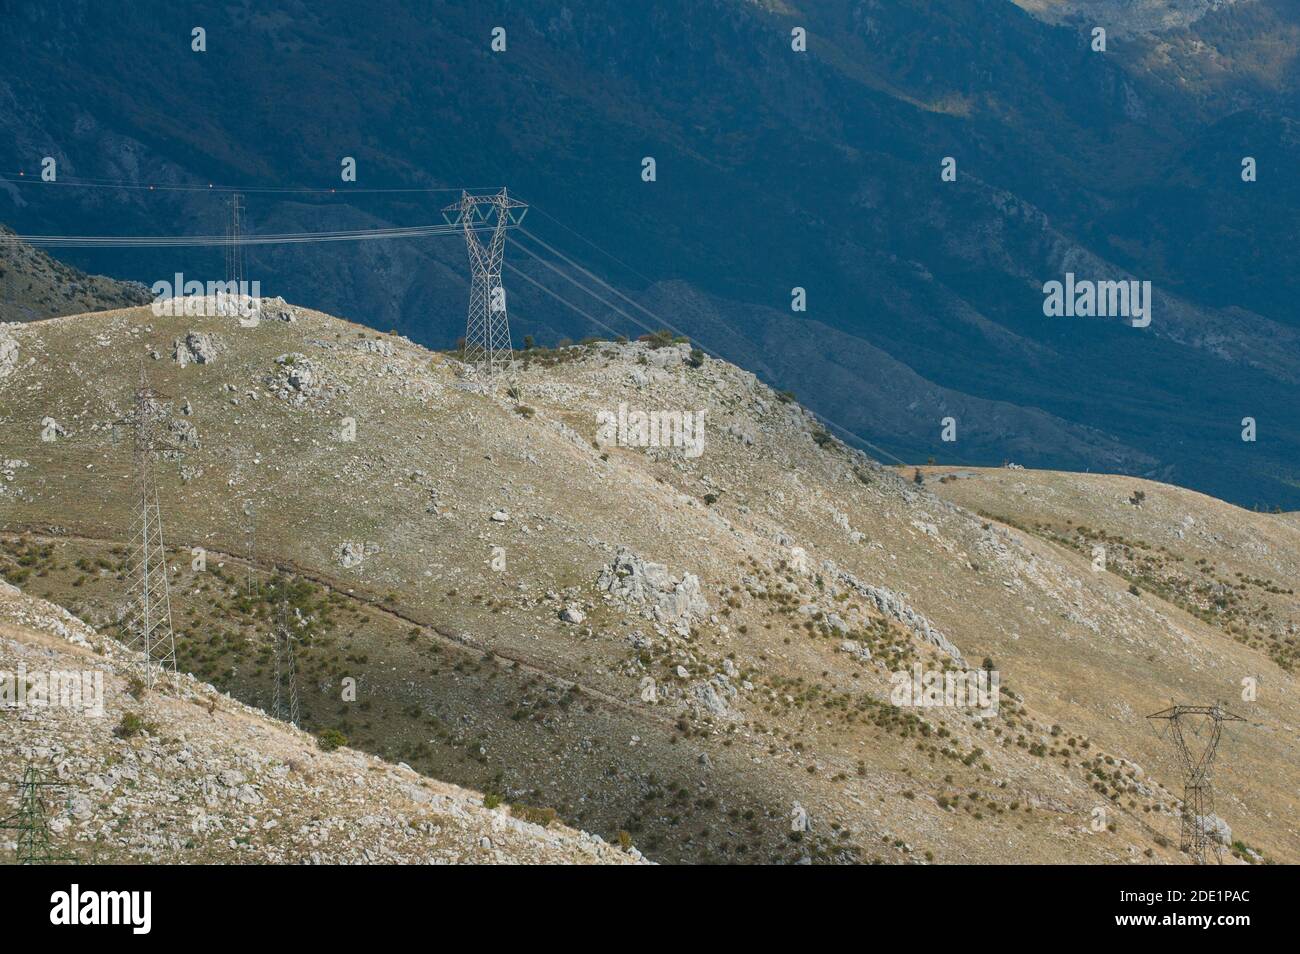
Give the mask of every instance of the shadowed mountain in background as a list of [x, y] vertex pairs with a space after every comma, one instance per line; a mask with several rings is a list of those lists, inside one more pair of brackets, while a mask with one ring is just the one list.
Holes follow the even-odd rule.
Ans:
[[[198, 3], [183, 12], [146, 3], [108, 12], [91, 3], [11, 3], [0, 34], [0, 218], [23, 234], [220, 234], [224, 195], [206, 183], [245, 186], [250, 230], [272, 232], [431, 223], [454, 194], [360, 190], [507, 187], [535, 206], [507, 260], [587, 313], [585, 317], [508, 271], [513, 332], [543, 340], [646, 330], [565, 282], [523, 249], [554, 262], [557, 249], [620, 288], [650, 313], [599, 293], [647, 326], [667, 323], [892, 455], [961, 464], [1018, 463], [1152, 475], [1242, 503], [1300, 508], [1295, 388], [1300, 378], [1297, 248], [1291, 237], [1299, 201], [1296, 60], [1300, 12], [1283, 1], [1112, 4], [831, 0], [810, 4], [724, 0], [559, 7], [536, 0], [479, 3], [470, 10], [396, 2], [363, 21], [353, 4], [326, 0], [264, 12], [250, 4]], [[462, 334], [467, 282], [462, 241], [435, 240], [249, 248], [247, 273], [267, 291], [444, 348]], [[1143, 330], [1116, 319], [1044, 318], [1042, 284], [1072, 271], [1083, 278], [1151, 280], [1155, 289], [1153, 322]], [[181, 270], [193, 278], [221, 278], [220, 249], [68, 251], [75, 266], [149, 284]], [[57, 158], [61, 184], [12, 181], [36, 177], [42, 156]], [[270, 186], [339, 188], [325, 196], [267, 191]], [[339, 181], [341, 157], [357, 158], [358, 183]], [[1107, 52], [1091, 51], [1092, 26], [1108, 28]], [[941, 418], [957, 418], [957, 443], [941, 442]], [[792, 27], [808, 29], [808, 52], [791, 51]], [[807, 289], [808, 312], [790, 312], [793, 287]], [[958, 160], [957, 182], [940, 181], [942, 157]], [[1258, 420], [1259, 442], [1241, 441], [1242, 418]], [[1257, 159], [1259, 181], [1242, 182], [1242, 157]], [[193, 27], [207, 30], [207, 52], [190, 51]], [[657, 182], [640, 180], [644, 156], [657, 159]], [[507, 50], [491, 52], [493, 27], [507, 29]]]

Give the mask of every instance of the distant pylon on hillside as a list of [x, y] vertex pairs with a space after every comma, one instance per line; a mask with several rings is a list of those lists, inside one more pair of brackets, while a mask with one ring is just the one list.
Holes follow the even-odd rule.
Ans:
[[[512, 358], [512, 349], [507, 312], [505, 291], [501, 283], [506, 230], [519, 225], [527, 211], [526, 203], [510, 198], [504, 188], [495, 195], [473, 195], [463, 191], [460, 199], [442, 210], [448, 224], [461, 226], [465, 234], [471, 270], [471, 286], [463, 358], [464, 362], [489, 377], [509, 368]], [[486, 244], [480, 237], [479, 231], [491, 230]]]
[[[1189, 853], [1197, 864], [1207, 864], [1207, 851], [1213, 851], [1217, 859], [1221, 851], [1221, 844], [1209, 830], [1209, 819], [1214, 813], [1214, 803], [1211, 770], [1216, 756], [1224, 722], [1243, 722], [1247, 721], [1227, 710], [1221, 702], [1210, 706], [1176, 705], [1148, 716], [1149, 720], [1166, 722], [1178, 750], [1183, 771], [1185, 792], [1181, 819], [1180, 848]], [[1205, 732], [1204, 744], [1198, 755], [1194, 743], [1188, 742], [1188, 731], [1199, 738]]]
[[234, 451], [231, 486], [236, 488], [237, 494], [246, 483], [248, 487], [247, 493], [242, 495], [241, 511], [245, 561], [246, 565], [245, 582], [246, 597], [252, 601], [255, 589], [255, 570], [257, 555], [256, 535], [257, 525], [257, 506], [256, 493], [258, 489], [256, 468], [259, 461], [254, 443], [250, 440], [240, 444]]
[[21, 780], [17, 780], [19, 808], [16, 813], [0, 820], [0, 828], [17, 831], [17, 860], [19, 865], [46, 864], [63, 861], [74, 861], [73, 856], [54, 854], [51, 847], [48, 811], [44, 794], [51, 789], [63, 787], [62, 783], [48, 780], [35, 765], [28, 764]]
[[246, 597], [251, 600], [253, 596], [254, 586], [254, 569], [256, 557], [256, 514], [254, 502], [251, 498], [244, 500], [242, 509], [245, 519]]
[[287, 600], [282, 595], [279, 604], [277, 624], [274, 636], [274, 684], [272, 717], [298, 725], [300, 716], [293, 634]]
[[244, 277], [242, 240], [243, 232], [243, 195], [235, 192], [228, 200], [227, 241], [225, 247], [225, 279], [228, 287], [234, 289], [236, 294], [240, 294]]
[[176, 680], [176, 657], [167, 568], [158, 491], [153, 468], [153, 455], [160, 450], [176, 448], [166, 439], [161, 426], [161, 395], [150, 387], [142, 365], [139, 383], [135, 391], [133, 414], [128, 420], [133, 428], [136, 515], [131, 534], [134, 549], [129, 573], [127, 645], [142, 654], [146, 686], [154, 687], [155, 666], [171, 671]]

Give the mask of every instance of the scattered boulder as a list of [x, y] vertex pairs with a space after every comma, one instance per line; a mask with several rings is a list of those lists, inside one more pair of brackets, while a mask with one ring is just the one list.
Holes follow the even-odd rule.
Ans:
[[871, 660], [871, 652], [869, 648], [860, 644], [857, 640], [846, 640], [841, 641], [839, 648], [841, 652], [847, 653], [863, 660]]
[[733, 423], [728, 428], [727, 433], [732, 437], [741, 443], [747, 446], [752, 446], [756, 440], [751, 430], [737, 423]]
[[338, 561], [345, 568], [350, 568], [361, 565], [368, 556], [378, 552], [379, 548], [378, 544], [373, 542], [358, 543], [353, 541], [346, 541], [340, 547], [338, 553]]
[[1210, 839], [1224, 845], [1232, 845], [1232, 831], [1228, 823], [1215, 814], [1210, 814], [1203, 816], [1198, 816], [1198, 826]]

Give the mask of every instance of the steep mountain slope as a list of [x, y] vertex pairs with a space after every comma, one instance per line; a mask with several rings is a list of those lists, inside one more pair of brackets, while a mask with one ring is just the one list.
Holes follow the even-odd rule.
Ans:
[[[273, 606], [286, 593], [305, 620], [299, 659], [305, 727], [340, 729], [355, 745], [450, 781], [558, 813], [565, 822], [617, 839], [621, 830], [653, 860], [798, 861], [1177, 861], [1177, 769], [1142, 717], [1177, 700], [1235, 698], [1243, 674], [1264, 675], [1250, 730], [1231, 734], [1219, 779], [1219, 814], [1259, 857], [1298, 859], [1295, 680], [1259, 648], [1170, 603], [1129, 593], [1122, 577], [1092, 573], [1084, 556], [957, 507], [835, 442], [807, 413], [735, 367], [674, 345], [608, 343], [524, 353], [512, 385], [462, 378], [454, 358], [308, 310], [268, 301], [255, 328], [228, 318], [160, 317], [140, 308], [6, 327], [19, 358], [0, 381], [2, 574], [111, 630], [126, 586], [132, 502], [129, 443], [121, 428], [143, 362], [174, 445], [158, 462], [182, 666], [250, 703], [269, 698]], [[1004, 696], [995, 716], [959, 706], [916, 708], [891, 702], [891, 674], [919, 664], [932, 670], [984, 664], [1000, 672]], [[701, 450], [626, 446], [598, 426], [631, 411], [704, 412]], [[356, 679], [356, 702], [340, 695], [347, 678]], [[206, 548], [206, 567], [196, 570], [192, 547]]]
[[1212, 11], [1231, 6], [1240, 0], [1140, 0], [1136, 3], [1131, 0], [1022, 0], [1014, 0], [1019, 6], [1051, 22], [1069, 21], [1104, 24], [1116, 30], [1130, 33], [1161, 32], [1191, 25]]
[[[18, 673], [33, 685], [55, 674], [101, 673], [104, 711], [93, 716], [80, 706], [6, 706], [0, 721], [0, 771], [6, 779], [20, 779], [28, 765], [36, 765], [48, 780], [63, 784], [48, 799], [52, 850], [82, 863], [111, 864], [186, 863], [410, 863], [626, 863], [636, 858], [586, 834], [512, 818], [506, 808], [488, 809], [478, 794], [422, 777], [410, 769], [347, 750], [321, 752], [311, 738], [188, 677], [160, 682], [152, 691], [142, 688], [138, 656], [62, 610], [0, 582], [0, 667], [7, 679]], [[14, 787], [7, 786], [0, 816], [17, 810]], [[87, 680], [84, 701], [88, 709], [93, 695]], [[12, 837], [5, 838], [5, 855], [15, 848]]]
[[[1289, 240], [1300, 195], [1295, 109], [1299, 12], [1288, 2], [1091, 4], [1115, 25], [1106, 54], [1091, 52], [1086, 21], [1044, 23], [1008, 0], [829, 0], [814, 4], [749, 2], [588, 3], [390, 4], [385, 21], [358, 36], [351, 3], [282, 4], [268, 12], [212, 1], [161, 13], [69, 1], [23, 5], [0, 25], [0, 147], [2, 217], [28, 233], [222, 231], [224, 210], [208, 182], [247, 184], [250, 228], [275, 231], [436, 222], [446, 194], [362, 190], [506, 185], [535, 205], [528, 228], [589, 265], [722, 357], [741, 362], [756, 340], [743, 320], [706, 327], [657, 305], [680, 289], [726, 313], [784, 313], [806, 359], [771, 363], [772, 382], [824, 414], [883, 403], [879, 380], [910, 372], [961, 407], [970, 444], [944, 444], [928, 403], [842, 422], [900, 456], [993, 465], [1009, 457], [1069, 468], [1118, 469], [1178, 482], [1240, 502], [1300, 506], [1296, 467], [1300, 422], [1290, 410], [1300, 359], [1295, 312], [1300, 246]], [[464, 251], [456, 241], [250, 250], [250, 269], [267, 291], [438, 347], [463, 333]], [[1157, 295], [1152, 326], [1140, 332], [1117, 321], [1045, 320], [1041, 287], [1069, 271], [1094, 279], [1150, 279]], [[547, 342], [599, 332], [592, 322], [508, 272], [514, 328]], [[219, 265], [216, 252], [78, 252], [76, 264], [152, 282], [177, 270], [208, 278]], [[560, 280], [516, 246], [508, 260], [620, 333], [638, 334], [632, 322]], [[1225, 436], [1243, 415], [1269, 413], [1268, 437], [1250, 457], [1225, 453]], [[47, 154], [58, 159], [66, 189], [15, 180]], [[295, 185], [340, 189], [326, 197], [260, 190]], [[192, 53], [187, 38], [199, 20], [208, 31], [208, 52]], [[359, 160], [358, 183], [337, 180], [342, 156]], [[508, 49], [497, 55], [488, 46], [494, 25], [508, 29]], [[808, 313], [789, 312], [793, 287], [808, 290]], [[1258, 159], [1258, 182], [1240, 180], [1242, 157]], [[940, 181], [942, 157], [958, 160], [957, 182]], [[807, 53], [791, 50], [793, 27], [809, 30]], [[639, 179], [644, 156], [658, 160], [656, 182]], [[1048, 16], [1081, 6], [1041, 3], [1033, 11]]]
[[15, 322], [144, 304], [152, 299], [148, 289], [136, 283], [125, 282], [102, 276], [89, 276], [24, 243], [12, 241], [13, 232], [0, 224], [0, 322]]

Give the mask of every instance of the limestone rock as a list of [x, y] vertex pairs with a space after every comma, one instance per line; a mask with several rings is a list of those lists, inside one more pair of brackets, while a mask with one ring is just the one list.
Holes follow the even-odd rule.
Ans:
[[621, 547], [613, 561], [602, 570], [597, 582], [598, 588], [632, 607], [643, 608], [647, 616], [672, 626], [681, 635], [688, 634], [693, 620], [710, 612], [698, 576], [685, 572], [680, 579], [673, 577], [665, 565], [644, 560], [627, 547]]
[[206, 333], [189, 331], [184, 338], [176, 338], [173, 344], [173, 357], [182, 368], [190, 364], [211, 364], [219, 354], [227, 348], [218, 336]]

